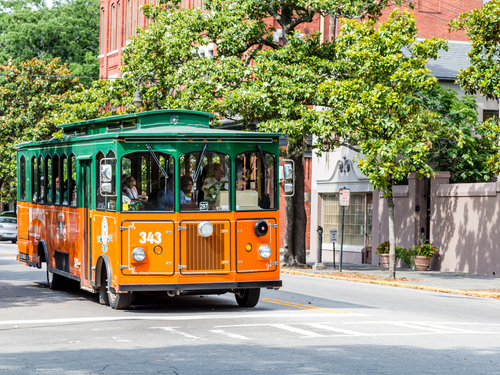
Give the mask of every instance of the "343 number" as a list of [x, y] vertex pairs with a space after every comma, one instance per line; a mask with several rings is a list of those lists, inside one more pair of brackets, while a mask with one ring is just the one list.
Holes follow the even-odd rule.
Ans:
[[146, 244], [144, 243], [148, 242], [151, 244], [160, 244], [161, 242], [161, 233], [159, 232], [154, 232], [156, 233], [150, 232], [140, 232], [139, 237], [140, 235], [140, 240], [138, 241], [142, 244]]

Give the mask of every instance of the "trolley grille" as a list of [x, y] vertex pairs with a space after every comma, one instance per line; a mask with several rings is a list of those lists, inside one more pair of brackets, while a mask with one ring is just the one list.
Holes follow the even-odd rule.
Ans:
[[185, 257], [187, 269], [182, 271], [195, 271], [199, 272], [222, 271], [229, 271], [229, 240], [229, 231], [224, 229], [228, 225], [224, 223], [212, 223], [213, 227], [213, 234], [207, 238], [203, 237], [198, 234], [198, 223], [190, 223], [186, 225], [186, 240], [184, 244]]

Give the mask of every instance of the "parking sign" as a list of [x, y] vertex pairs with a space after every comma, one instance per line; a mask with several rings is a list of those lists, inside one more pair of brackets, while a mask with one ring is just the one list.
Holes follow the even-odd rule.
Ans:
[[340, 189], [339, 194], [339, 205], [342, 206], [349, 206], [350, 198], [350, 189], [343, 188], [345, 189]]

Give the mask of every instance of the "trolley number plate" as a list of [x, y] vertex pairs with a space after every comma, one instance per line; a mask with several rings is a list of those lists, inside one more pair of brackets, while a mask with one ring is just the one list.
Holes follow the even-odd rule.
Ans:
[[140, 238], [139, 242], [144, 245], [147, 241], [151, 244], [160, 244], [161, 242], [161, 233], [159, 232], [154, 232], [156, 233], [151, 232], [145, 233], [147, 232], [140, 232]]

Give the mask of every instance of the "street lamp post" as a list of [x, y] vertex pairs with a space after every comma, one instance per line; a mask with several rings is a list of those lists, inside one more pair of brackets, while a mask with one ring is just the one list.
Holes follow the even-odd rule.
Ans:
[[[157, 88], [156, 78], [155, 80], [154, 74], [150, 73], [148, 73], [139, 77], [139, 78], [137, 82], [137, 89], [134, 95], [133, 103], [136, 108], [138, 109], [142, 106], [143, 102], [141, 96], [140, 88], [141, 84], [146, 84], [153, 85]], [[157, 110], [157, 92], [155, 89], [154, 106], [154, 110]]]

